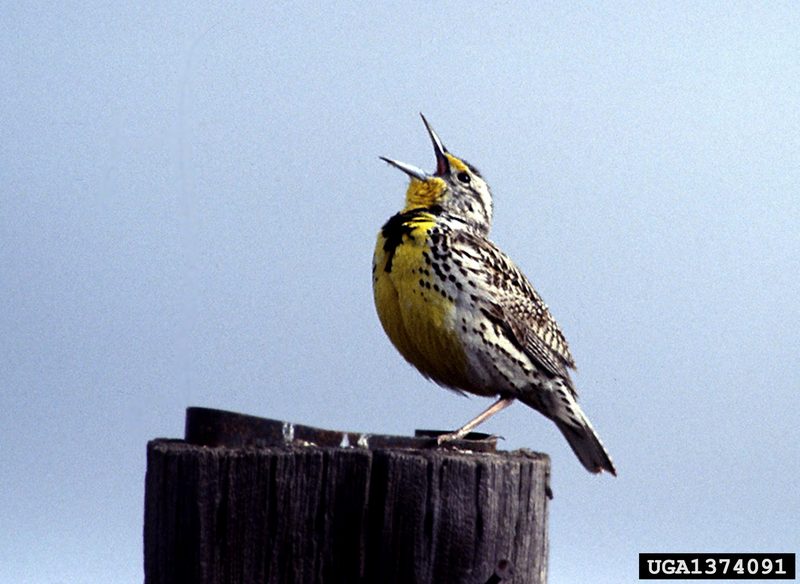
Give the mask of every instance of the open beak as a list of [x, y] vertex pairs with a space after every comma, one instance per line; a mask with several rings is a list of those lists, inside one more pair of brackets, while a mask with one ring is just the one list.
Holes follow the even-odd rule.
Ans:
[[424, 115], [420, 113], [421, 117], [433, 144], [437, 166], [435, 174], [432, 175], [412, 165], [381, 156], [380, 158], [389, 164], [397, 168], [413, 178], [421, 181], [425, 181], [433, 176], [441, 177], [448, 173], [450, 169], [450, 165], [446, 155], [447, 151], [439, 137], [430, 125]]

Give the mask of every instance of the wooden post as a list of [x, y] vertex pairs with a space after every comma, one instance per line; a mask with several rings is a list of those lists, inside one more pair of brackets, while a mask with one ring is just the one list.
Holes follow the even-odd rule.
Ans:
[[411, 583], [428, 584], [505, 582], [544, 583], [546, 579], [549, 457], [528, 451], [493, 452], [492, 442], [459, 441], [457, 447], [474, 446], [470, 451], [438, 448], [430, 437], [405, 438], [332, 432], [213, 410], [190, 408], [187, 413], [187, 441], [159, 439], [148, 444], [144, 535], [146, 584], [189, 582], [197, 584], [270, 583]]

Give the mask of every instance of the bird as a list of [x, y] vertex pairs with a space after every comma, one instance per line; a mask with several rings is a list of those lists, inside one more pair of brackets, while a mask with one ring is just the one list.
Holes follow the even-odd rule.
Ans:
[[386, 221], [378, 232], [372, 265], [374, 304], [383, 329], [401, 355], [426, 378], [457, 392], [497, 398], [489, 407], [455, 431], [438, 437], [439, 444], [463, 438], [478, 425], [518, 400], [554, 422], [583, 466], [592, 473], [607, 472], [617, 476], [613, 461], [578, 403], [578, 394], [569, 373], [576, 365], [562, 331], [537, 291], [516, 264], [488, 238], [493, 218], [493, 198], [489, 185], [475, 166], [449, 152], [424, 115], [420, 114], [434, 149], [436, 168], [431, 174], [413, 165], [381, 156], [382, 160], [409, 176], [404, 208]]

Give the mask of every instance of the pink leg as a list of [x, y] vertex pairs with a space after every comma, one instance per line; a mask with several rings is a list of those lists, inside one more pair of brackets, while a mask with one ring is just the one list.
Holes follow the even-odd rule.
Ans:
[[512, 404], [516, 399], [504, 397], [499, 399], [477, 416], [452, 433], [440, 435], [437, 439], [438, 445], [448, 441], [457, 440], [462, 438], [476, 427], [497, 413], [503, 410]]

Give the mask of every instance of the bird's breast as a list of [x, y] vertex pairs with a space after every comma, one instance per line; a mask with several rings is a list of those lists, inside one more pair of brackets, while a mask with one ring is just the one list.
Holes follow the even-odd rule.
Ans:
[[434, 272], [432, 243], [430, 235], [435, 226], [434, 218], [421, 217], [394, 226], [391, 219], [378, 236], [373, 263], [373, 282], [375, 305], [384, 330], [400, 353], [424, 375], [445, 386], [465, 389], [469, 385], [464, 348], [457, 333], [456, 299]]

